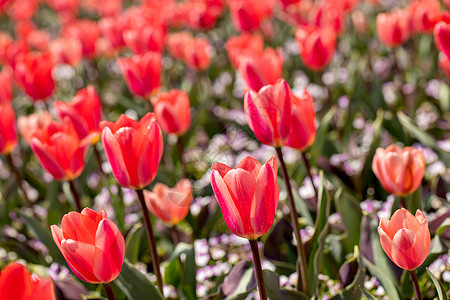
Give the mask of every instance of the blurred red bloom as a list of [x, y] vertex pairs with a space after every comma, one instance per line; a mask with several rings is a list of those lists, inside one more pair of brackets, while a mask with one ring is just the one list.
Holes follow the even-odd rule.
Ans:
[[54, 283], [50, 277], [43, 278], [34, 274], [30, 274], [26, 267], [16, 262], [12, 262], [5, 266], [0, 273], [0, 285], [1, 297], [2, 299], [21, 300], [56, 300]]
[[49, 51], [51, 52], [54, 59], [56, 63], [64, 64], [68, 64], [72, 66], [78, 65], [82, 59], [83, 54], [82, 51], [82, 45], [79, 40], [71, 38], [58, 38], [58, 39], [51, 41], [49, 45]]
[[336, 48], [336, 32], [330, 27], [301, 26], [297, 31], [295, 36], [303, 63], [309, 68], [314, 71], [323, 69], [330, 63], [334, 55]]
[[49, 52], [45, 53], [35, 53], [29, 52], [29, 53], [18, 55], [16, 60], [15, 71], [16, 78], [26, 93], [35, 101], [41, 100], [43, 101], [54, 93], [55, 83], [52, 77], [52, 71], [54, 67], [54, 63], [52, 55]]
[[164, 44], [165, 30], [161, 24], [156, 24], [149, 23], [145, 24], [141, 24], [132, 26], [123, 32], [123, 37], [128, 48], [137, 54], [143, 54], [149, 51], [157, 52], [162, 53], [164, 50]]
[[446, 55], [445, 54], [441, 54], [439, 58], [439, 66], [443, 73], [450, 79], [450, 61]]
[[0, 103], [7, 102], [11, 102], [13, 98], [13, 73], [10, 67], [6, 66], [0, 71]]
[[11, 103], [7, 102], [0, 102], [0, 116], [1, 114], [0, 123], [0, 154], [10, 154], [14, 150], [18, 143], [18, 138], [16, 126], [16, 121], [14, 109]]
[[82, 45], [83, 56], [89, 58], [95, 56], [96, 52], [96, 44], [98, 39], [100, 35], [98, 24], [94, 21], [85, 19], [87, 20], [78, 20], [68, 24], [63, 28], [62, 36], [64, 37], [76, 39], [80, 41]]
[[410, 22], [411, 18], [410, 13], [406, 10], [402, 10], [398, 9], [391, 12], [384, 13], [380, 13], [377, 15], [376, 22], [377, 33], [380, 41], [386, 45], [391, 47], [395, 47], [405, 42], [409, 38], [410, 34]]
[[251, 31], [260, 28], [264, 21], [268, 20], [272, 15], [275, 4], [275, 0], [256, 0], [252, 1], [242, 0], [228, 0], [228, 5], [230, 9], [230, 13], [233, 24], [238, 31]]
[[234, 36], [230, 37], [226, 43], [225, 47], [230, 61], [232, 65], [235, 69], [238, 69], [240, 64], [239, 63], [240, 59], [248, 55], [255, 55], [259, 56], [263, 54], [264, 42], [263, 37], [257, 33], [251, 34], [247, 32], [243, 32], [238, 36]]
[[415, 0], [410, 4], [409, 8], [411, 16], [411, 27], [412, 32], [421, 33], [430, 33], [440, 18], [440, 2], [437, 0]]
[[166, 40], [167, 47], [170, 54], [174, 57], [182, 60], [191, 68], [195, 70], [203, 70], [208, 68], [210, 64], [211, 58], [211, 47], [209, 43], [208, 39], [200, 37], [195, 38], [190, 34], [186, 32], [177, 32], [179, 33], [169, 34]]
[[450, 59], [450, 24], [443, 20], [437, 23], [433, 30], [434, 38], [437, 48], [442, 52]]
[[181, 136], [189, 129], [191, 123], [190, 104], [189, 98], [186, 92], [181, 90], [173, 89], [167, 92], [159, 94], [159, 95], [151, 100], [154, 107], [155, 116], [163, 131], [168, 134], [172, 133]]
[[52, 118], [51, 114], [47, 111], [39, 111], [39, 112], [27, 115], [28, 116], [19, 116], [17, 121], [18, 125], [18, 129], [20, 134], [25, 141], [29, 144], [31, 144], [31, 139], [35, 133], [39, 132], [48, 126], [52, 122]]

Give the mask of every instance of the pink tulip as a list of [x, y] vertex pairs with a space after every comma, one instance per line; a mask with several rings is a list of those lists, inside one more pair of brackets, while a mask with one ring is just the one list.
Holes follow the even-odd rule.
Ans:
[[401, 208], [394, 213], [389, 221], [385, 218], [381, 219], [378, 231], [382, 248], [392, 261], [398, 266], [406, 270], [415, 270], [424, 262], [427, 257], [430, 250], [430, 234], [427, 220], [422, 212], [418, 209], [414, 217], [407, 209]]
[[254, 240], [263, 235], [269, 230], [273, 223], [279, 199], [279, 188], [277, 178], [277, 173], [278, 167], [276, 158], [272, 157], [268, 162], [262, 165], [252, 157], [246, 156], [239, 164], [235, 170], [221, 163], [215, 163], [211, 168], [211, 184], [223, 214], [226, 224], [233, 233], [241, 237]]
[[386, 13], [381, 13], [377, 15], [376, 21], [376, 25], [378, 36], [381, 42], [390, 47], [395, 47], [406, 42], [410, 35], [410, 14], [408, 11], [399, 9], [394, 11]]
[[109, 220], [104, 209], [97, 212], [86, 207], [81, 213], [75, 212], [71, 212], [63, 216], [61, 223], [61, 228], [56, 225], [52, 225], [51, 228], [53, 239], [66, 260], [73, 273], [81, 280], [92, 283], [107, 283], [112, 281], [117, 278], [121, 270], [124, 259], [125, 247], [124, 239], [115, 223]]

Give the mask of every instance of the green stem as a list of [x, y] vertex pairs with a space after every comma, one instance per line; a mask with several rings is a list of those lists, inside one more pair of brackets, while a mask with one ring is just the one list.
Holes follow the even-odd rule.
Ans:
[[111, 283], [103, 283], [103, 286], [109, 300], [115, 300], [115, 296], [113, 290], [111, 286]]
[[298, 265], [299, 263], [297, 290], [302, 291], [309, 296], [309, 285], [307, 275], [307, 266], [305, 249], [304, 249], [301, 237], [300, 232], [298, 221], [298, 217], [292, 192], [289, 177], [280, 146], [276, 148], [276, 150], [280, 163], [282, 170], [282, 174], [285, 182], [288, 199], [288, 203], [290, 210], [291, 218], [291, 222], [294, 229], [294, 233], [297, 245]]
[[420, 291], [420, 287], [418, 282], [417, 275], [415, 270], [411, 270], [410, 272], [413, 283], [416, 296], [417, 300], [422, 300], [422, 296]]
[[303, 161], [305, 165], [306, 170], [309, 178], [310, 178], [311, 183], [314, 190], [314, 193], [316, 202], [317, 204], [318, 198], [318, 192], [316, 188], [313, 180], [313, 176], [312, 176], [310, 164], [305, 152], [301, 152]]
[[260, 257], [259, 252], [258, 244], [257, 240], [249, 240], [253, 256], [255, 270], [260, 298], [262, 300], [267, 300], [267, 296], [265, 286], [262, 269]]
[[70, 189], [72, 193], [76, 206], [77, 211], [80, 212], [82, 211], [81, 202], [80, 197], [78, 193], [73, 180], [69, 180]]

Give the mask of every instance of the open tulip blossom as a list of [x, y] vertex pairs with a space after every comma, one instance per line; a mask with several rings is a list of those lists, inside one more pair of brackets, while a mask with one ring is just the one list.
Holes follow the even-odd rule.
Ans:
[[107, 299], [116, 300], [315, 299], [444, 299], [450, 288], [450, 204], [450, 0], [138, 0], [0, 0], [0, 300]]

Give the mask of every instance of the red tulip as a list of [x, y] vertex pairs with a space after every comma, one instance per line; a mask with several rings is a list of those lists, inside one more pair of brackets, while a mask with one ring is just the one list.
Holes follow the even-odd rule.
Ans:
[[132, 93], [144, 98], [148, 97], [159, 89], [162, 66], [162, 59], [160, 54], [155, 52], [148, 52], [142, 55], [135, 55], [129, 58], [121, 58], [118, 60], [118, 64], [127, 85], [129, 89]]
[[0, 72], [0, 103], [7, 102], [11, 102], [13, 98], [13, 75], [12, 71], [9, 67], [5, 66]]
[[85, 163], [85, 155], [88, 147], [94, 137], [90, 136], [80, 140], [72, 124], [67, 117], [61, 123], [54, 121], [50, 122], [47, 126], [35, 132], [31, 138], [31, 147], [44, 169], [52, 175], [55, 179], [60, 181], [65, 180], [72, 180], [78, 177], [83, 171]]
[[244, 79], [249, 87], [258, 92], [263, 86], [274, 84], [282, 77], [283, 59], [282, 53], [280, 49], [275, 50], [271, 48], [267, 48], [259, 55], [255, 54], [243, 56], [239, 61], [239, 70]]
[[436, 24], [440, 18], [440, 2], [437, 0], [419, 0], [411, 3], [409, 8], [411, 16], [411, 21], [412, 31], [418, 33], [427, 33], [431, 32]]
[[272, 16], [275, 3], [275, 0], [256, 0], [252, 1], [242, 0], [229, 0], [228, 2], [230, 10], [231, 19], [234, 26], [238, 31], [251, 31], [260, 28], [261, 24]]
[[422, 212], [418, 209], [414, 217], [407, 209], [401, 208], [396, 211], [389, 220], [385, 218], [381, 219], [378, 231], [382, 248], [392, 261], [398, 266], [406, 270], [415, 270], [424, 262], [427, 257], [430, 250], [430, 234], [427, 220]]
[[190, 1], [185, 1], [180, 4], [177, 9], [181, 11], [180, 15], [184, 20], [184, 25], [189, 27], [195, 30], [208, 29], [214, 26], [216, 21], [223, 13], [225, 5], [225, 0], [188, 0]]
[[0, 105], [0, 154], [10, 154], [14, 150], [18, 143], [18, 138], [17, 134], [15, 114], [14, 109], [11, 103], [7, 102], [2, 102]]
[[10, 2], [7, 8], [7, 13], [10, 17], [16, 21], [26, 21], [31, 20], [31, 18], [35, 15], [38, 8], [39, 2], [35, 0], [24, 0], [20, 1], [10, 1]]
[[5, 266], [0, 273], [0, 299], [21, 300], [56, 300], [54, 284], [50, 277], [42, 278], [35, 274], [31, 275], [25, 266], [16, 262], [12, 262]]
[[85, 20], [81, 20], [75, 21], [67, 25], [63, 30], [62, 36], [64, 37], [76, 39], [80, 41], [82, 45], [83, 56], [90, 58], [96, 55], [96, 45], [98, 38], [99, 40], [100, 33], [98, 25], [95, 21], [89, 20]]
[[278, 167], [276, 158], [272, 157], [268, 162], [262, 165], [252, 157], [246, 156], [239, 164], [235, 170], [221, 163], [215, 163], [211, 168], [211, 184], [215, 195], [222, 211], [226, 224], [233, 233], [241, 237], [253, 240], [265, 234], [272, 226], [279, 199], [279, 190], [277, 178]]
[[447, 9], [450, 9], [450, 0], [443, 0], [443, 2]]
[[234, 68], [238, 69], [240, 65], [240, 59], [248, 55], [251, 56], [253, 55], [262, 56], [263, 52], [264, 42], [263, 37], [259, 34], [252, 34], [245, 32], [238, 36], [233, 36], [229, 38], [227, 42], [225, 47], [227, 51], [228, 56], [231, 63]]
[[441, 22], [437, 23], [433, 30], [434, 38], [437, 48], [442, 52], [450, 59], [450, 24], [445, 21], [439, 21]]
[[52, 71], [54, 67], [53, 59], [50, 53], [38, 54], [29, 52], [29, 53], [20, 55], [16, 61], [15, 70], [16, 78], [24, 89], [26, 93], [36, 101], [40, 100], [44, 101], [48, 97], [52, 95], [54, 91], [55, 85], [52, 75]]
[[109, 162], [110, 162], [113, 173], [119, 184], [125, 187], [136, 189], [142, 189], [153, 181], [156, 175], [163, 152], [163, 138], [161, 130], [152, 113], [147, 113], [139, 122], [131, 119], [125, 115], [121, 115], [115, 123], [103, 121], [99, 124], [102, 130], [102, 142]]
[[380, 41], [386, 45], [391, 47], [395, 47], [405, 42], [409, 38], [410, 34], [410, 15], [408, 11], [398, 9], [391, 12], [385, 13], [381, 13], [377, 15], [376, 23], [377, 33]]
[[372, 168], [375, 174], [385, 190], [392, 194], [399, 196], [406, 196], [414, 192], [420, 186], [425, 170], [425, 159], [421, 149], [416, 149], [412, 147], [405, 147], [403, 149], [396, 145], [391, 145], [385, 149], [378, 148], [373, 159]]
[[152, 103], [154, 107], [154, 111], [156, 119], [164, 132], [168, 134], [171, 133], [180, 136], [184, 134], [189, 129], [191, 121], [190, 107], [190, 103], [188, 95], [186, 92], [179, 90], [173, 89], [168, 92], [159, 94], [156, 98], [152, 99]]
[[[6, 54], [6, 50], [11, 43], [13, 43], [13, 39], [12, 38], [8, 33], [2, 32], [0, 30], [0, 63], [5, 64], [3, 63], [7, 63]], [[1, 10], [1, 6], [0, 8]]]
[[52, 225], [51, 228], [53, 239], [66, 260], [73, 273], [81, 280], [92, 283], [107, 283], [116, 279], [120, 272], [124, 261], [125, 245], [124, 239], [115, 223], [108, 218], [104, 209], [97, 212], [86, 207], [81, 213], [73, 211], [63, 216], [61, 223], [61, 228], [56, 225]]
[[211, 48], [208, 39], [204, 38], [193, 38], [191, 42], [185, 45], [184, 54], [184, 60], [187, 65], [193, 69], [198, 71], [207, 69], [209, 67], [211, 59]]
[[299, 47], [301, 57], [304, 64], [312, 70], [320, 70], [327, 66], [331, 61], [334, 55], [336, 48], [336, 32], [328, 26], [323, 27], [307, 26], [303, 26], [296, 31], [296, 40]]
[[102, 118], [101, 115], [101, 102], [98, 94], [93, 86], [89, 84], [89, 86], [77, 92], [77, 93], [70, 103], [59, 101], [54, 102], [54, 108], [60, 119], [69, 118], [73, 125], [78, 135], [79, 139], [82, 139], [89, 135], [93, 135], [92, 143], [96, 143], [100, 137], [100, 128], [99, 124]]
[[149, 51], [161, 53], [164, 51], [164, 41], [165, 31], [162, 25], [154, 24], [139, 24], [140, 26], [136, 26], [125, 31], [123, 35], [124, 40], [126, 44], [134, 53], [139, 54], [144, 54]]
[[151, 192], [144, 189], [145, 200], [148, 208], [152, 213], [154, 215], [159, 218], [164, 222], [170, 225], [175, 225], [182, 221], [188, 214], [190, 205], [193, 199], [192, 188], [190, 181], [186, 179], [182, 179], [176, 184], [174, 188], [170, 188], [163, 184], [157, 183]]
[[292, 94], [291, 97], [292, 104], [291, 109], [292, 109], [291, 124], [291, 133], [286, 143], [286, 146], [297, 149], [301, 151], [304, 151], [312, 145], [315, 139], [316, 133], [315, 120], [314, 101], [310, 94], [305, 90], [303, 97], [299, 98]]
[[248, 89], [245, 95], [244, 102], [244, 107], [247, 123], [254, 133], [257, 139], [264, 144], [279, 147], [285, 143], [289, 137], [291, 132], [291, 91], [289, 85], [282, 79], [273, 85], [267, 85], [260, 89], [258, 93]]
[[104, 37], [108, 40], [112, 48], [119, 49], [123, 48], [126, 44], [123, 36], [125, 30], [127, 26], [127, 22], [126, 18], [122, 15], [118, 15], [113, 17], [102, 18], [99, 22], [99, 27], [100, 31]]
[[82, 53], [82, 45], [79, 40], [71, 38], [60, 38], [55, 40], [54, 40], [48, 45], [53, 57], [55, 62], [62, 64], [68, 64], [72, 66], [78, 65], [82, 59], [83, 54]]
[[52, 118], [51, 114], [47, 111], [41, 111], [25, 116], [19, 116], [17, 121], [20, 134], [25, 141], [29, 144], [31, 144], [31, 139], [35, 133], [39, 132], [48, 126], [52, 122]]
[[191, 43], [193, 37], [189, 32], [183, 31], [182, 32], [178, 32], [169, 34], [166, 39], [166, 44], [169, 52], [171, 56], [177, 59], [184, 59], [185, 53], [185, 48], [187, 44]]
[[446, 77], [450, 79], [450, 61], [446, 55], [440, 55], [439, 60], [439, 66], [442, 71], [446, 76]]
[[[28, 44], [23, 40], [19, 40], [17, 41], [12, 41], [8, 44], [6, 44], [3, 53], [3, 60], [12, 67], [13, 70], [15, 70], [16, 65], [19, 58], [23, 59], [23, 56], [27, 54], [30, 50]], [[29, 56], [31, 55], [30, 53]]]

